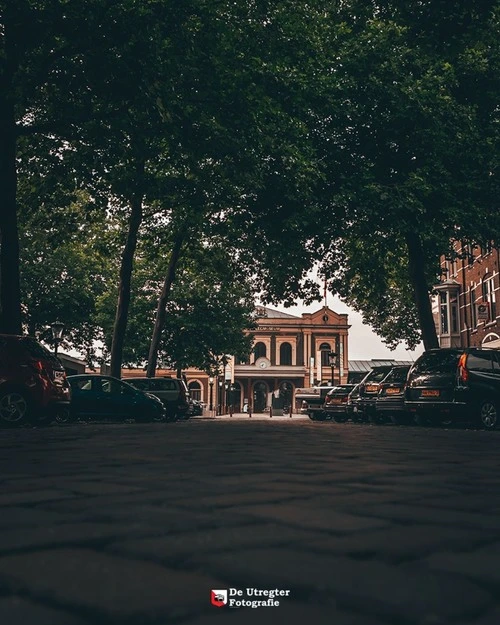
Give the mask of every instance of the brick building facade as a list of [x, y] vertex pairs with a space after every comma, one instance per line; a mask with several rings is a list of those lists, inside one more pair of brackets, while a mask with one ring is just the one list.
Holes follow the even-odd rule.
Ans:
[[452, 253], [441, 258], [441, 281], [435, 285], [435, 293], [432, 299], [433, 311], [440, 347], [459, 347], [477, 346], [500, 347], [500, 282], [499, 269], [500, 261], [499, 250], [490, 246], [483, 247], [466, 245], [456, 240]]

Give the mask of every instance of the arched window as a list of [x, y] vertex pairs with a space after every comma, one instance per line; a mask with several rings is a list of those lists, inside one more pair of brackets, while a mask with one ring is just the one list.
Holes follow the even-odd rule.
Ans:
[[261, 357], [266, 357], [266, 345], [262, 342], [257, 342], [254, 348], [255, 359], [257, 359]]
[[319, 349], [321, 353], [321, 366], [329, 366], [329, 362], [328, 353], [333, 350], [329, 343], [322, 343], [319, 348]]
[[281, 344], [280, 349], [280, 365], [292, 365], [292, 348], [290, 343], [286, 342]]
[[196, 400], [201, 401], [201, 388], [200, 383], [196, 381], [193, 381], [189, 383], [188, 387], [190, 394], [191, 398]]

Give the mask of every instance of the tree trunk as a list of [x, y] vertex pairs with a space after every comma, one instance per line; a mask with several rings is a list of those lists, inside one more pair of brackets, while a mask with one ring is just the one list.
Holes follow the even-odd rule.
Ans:
[[16, 154], [17, 142], [14, 108], [13, 104], [6, 99], [4, 95], [0, 95], [0, 332], [10, 334], [22, 334], [21, 311], [19, 245], [16, 196], [17, 188]]
[[176, 238], [172, 249], [166, 277], [162, 289], [158, 303], [157, 312], [149, 353], [146, 376], [150, 377], [154, 377], [156, 371], [158, 356], [159, 345], [166, 318], [166, 306], [175, 277], [175, 273], [180, 256], [181, 250], [185, 235], [184, 231], [181, 231]]
[[413, 287], [414, 300], [416, 307], [425, 350], [439, 347], [429, 294], [425, 273], [425, 260], [420, 237], [414, 233], [407, 233], [406, 237], [409, 259], [409, 268], [410, 280]]
[[137, 190], [131, 199], [131, 212], [127, 237], [121, 260], [119, 279], [119, 287], [111, 350], [110, 374], [115, 377], [121, 377], [121, 372], [124, 342], [127, 325], [131, 294], [131, 282], [135, 252], [137, 246], [138, 234], [143, 214], [143, 197], [144, 161], [138, 161], [136, 171], [138, 186]]

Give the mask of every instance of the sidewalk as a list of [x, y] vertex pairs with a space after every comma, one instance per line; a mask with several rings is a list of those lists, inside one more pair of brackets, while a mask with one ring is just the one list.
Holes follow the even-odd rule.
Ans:
[[[1, 431], [0, 445], [0, 624], [10, 625], [328, 625], [498, 625], [500, 586], [500, 479], [498, 473], [499, 432], [393, 427], [312, 422], [306, 417], [251, 417], [239, 414], [233, 417], [199, 418], [168, 424], [93, 424]], [[211, 604], [211, 591], [229, 599], [261, 600], [272, 593], [279, 606], [220, 608]]]

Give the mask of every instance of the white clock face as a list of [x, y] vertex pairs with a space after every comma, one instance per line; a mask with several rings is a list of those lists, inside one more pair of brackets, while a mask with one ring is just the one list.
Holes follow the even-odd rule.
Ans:
[[263, 357], [261, 357], [256, 361], [255, 365], [256, 363], [257, 368], [261, 369], [265, 369], [269, 367], [271, 363], [270, 362], [267, 358]]

